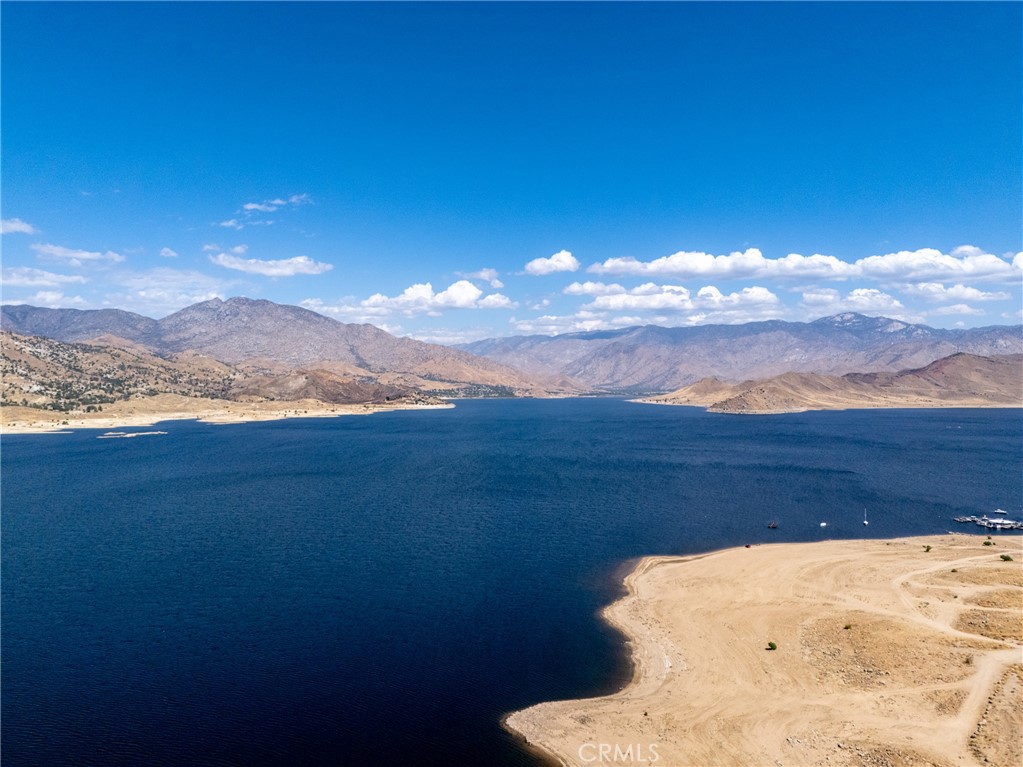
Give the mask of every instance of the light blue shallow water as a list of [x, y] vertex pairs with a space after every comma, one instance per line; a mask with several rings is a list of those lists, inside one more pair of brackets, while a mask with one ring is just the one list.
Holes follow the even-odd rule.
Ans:
[[452, 410], [388, 413], [368, 417], [212, 426], [180, 421], [161, 425], [170, 434], [129, 440], [96, 440], [96, 432], [4, 438], [2, 488], [3, 764], [533, 764], [498, 725], [502, 713], [544, 699], [593, 694], [618, 687], [629, 673], [617, 638], [595, 615], [612, 598], [629, 559], [648, 554], [687, 553], [747, 543], [935, 533], [956, 528], [950, 517], [1005, 508], [1018, 512], [1023, 500], [1023, 419], [1019, 411], [863, 411], [739, 418], [604, 399], [465, 401]]

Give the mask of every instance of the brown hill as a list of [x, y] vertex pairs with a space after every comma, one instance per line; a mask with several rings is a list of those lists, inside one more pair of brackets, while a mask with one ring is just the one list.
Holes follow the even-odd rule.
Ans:
[[326, 370], [303, 370], [274, 375], [250, 375], [233, 386], [230, 393], [232, 398], [241, 400], [251, 398], [259, 400], [266, 399], [278, 401], [313, 400], [329, 403], [348, 404], [389, 401], [412, 393], [409, 389], [381, 384], [375, 381], [363, 381], [337, 375]]
[[417, 396], [412, 388], [382, 384], [373, 379], [364, 379], [323, 370], [292, 370], [252, 372], [190, 351], [164, 357], [156, 355], [130, 342], [125, 346], [107, 346], [95, 344], [64, 343], [48, 338], [24, 336], [3, 331], [0, 336], [0, 404], [69, 412], [102, 410], [104, 406], [120, 401], [171, 395], [193, 398], [244, 401], [286, 401], [309, 400], [341, 404], [386, 402]]
[[730, 384], [714, 379], [705, 379], [664, 396], [643, 400], [651, 403], [702, 406], [713, 412], [744, 413], [762, 413], [828, 409], [916, 407], [1023, 407], [1023, 354], [988, 357], [959, 353], [940, 359], [922, 368], [890, 373], [853, 373], [842, 376], [831, 376], [812, 373], [787, 373], [771, 378]]

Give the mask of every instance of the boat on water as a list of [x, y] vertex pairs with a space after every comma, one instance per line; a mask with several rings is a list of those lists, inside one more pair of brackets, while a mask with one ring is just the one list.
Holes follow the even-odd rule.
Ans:
[[[963, 516], [958, 516], [953, 518], [954, 521], [960, 523], [973, 523], [986, 529], [999, 530], [1023, 530], [1023, 521], [1012, 520], [1001, 516], [990, 518], [985, 514], [979, 517], [975, 515]], [[1008, 513], [1000, 509], [991, 513], [996, 514], [1004, 514]]]
[[1000, 509], [996, 509], [991, 513], [995, 514], [1004, 515], [1008, 513], [1006, 510]]
[[1023, 529], [1023, 522], [1017, 522], [1017, 521], [1000, 518], [994, 519], [987, 519], [985, 526], [989, 529], [995, 529], [999, 530], [1006, 529], [1010, 530]]
[[777, 521], [772, 521], [768, 523], [767, 527], [770, 529], [777, 529], [779, 525]]

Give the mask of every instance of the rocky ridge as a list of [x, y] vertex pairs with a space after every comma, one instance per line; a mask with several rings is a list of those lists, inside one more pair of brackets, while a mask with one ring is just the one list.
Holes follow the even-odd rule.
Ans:
[[807, 323], [778, 321], [672, 328], [649, 326], [553, 336], [523, 336], [479, 341], [459, 347], [533, 374], [564, 375], [599, 390], [629, 393], [669, 392], [709, 377], [732, 383], [796, 372], [839, 376], [854, 372], [892, 372], [919, 367], [960, 352], [983, 356], [1023, 353], [1023, 326], [996, 326], [959, 330], [938, 329], [881, 317], [844, 313]]

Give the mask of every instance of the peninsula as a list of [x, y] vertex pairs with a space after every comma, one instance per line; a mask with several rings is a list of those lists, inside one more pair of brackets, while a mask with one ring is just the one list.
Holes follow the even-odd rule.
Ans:
[[958, 353], [937, 360], [921, 368], [891, 372], [851, 373], [840, 376], [791, 372], [769, 378], [733, 384], [714, 378], [706, 378], [668, 394], [636, 400], [648, 404], [701, 406], [714, 413], [759, 414], [824, 410], [873, 408], [998, 407], [1023, 407], [1023, 354], [987, 356]]
[[685, 765], [905, 765], [943, 767], [1023, 763], [1023, 568], [1023, 538], [950, 535], [890, 540], [850, 540], [757, 546], [688, 557], [644, 558], [626, 579], [628, 594], [605, 610], [606, 619], [628, 636], [635, 674], [622, 692], [601, 698], [543, 703], [507, 716], [506, 727], [566, 765], [602, 763]]

